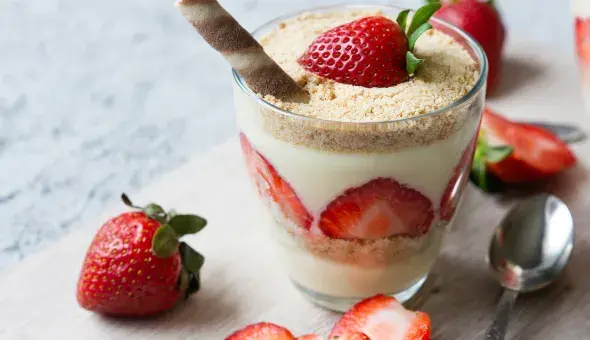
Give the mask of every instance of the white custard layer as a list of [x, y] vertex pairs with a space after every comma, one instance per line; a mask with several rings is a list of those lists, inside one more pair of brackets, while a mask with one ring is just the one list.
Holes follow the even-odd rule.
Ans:
[[[475, 132], [477, 119], [464, 125], [462, 129], [444, 140], [425, 146], [411, 147], [388, 153], [341, 153], [314, 149], [303, 146], [297, 146], [277, 139], [265, 131], [259, 104], [249, 97], [240, 88], [234, 90], [238, 125], [254, 147], [272, 164], [282, 178], [287, 180], [315, 220], [328, 204], [347, 189], [361, 185], [379, 177], [390, 177], [418, 191], [431, 200], [436, 215], [429, 233], [415, 241], [394, 241], [382, 248], [385, 254], [391, 254], [391, 260], [370, 265], [355, 263], [353, 259], [335, 260], [332, 252], [318, 255], [309, 251], [310, 244], [303, 230], [290, 224], [281, 217], [278, 209], [272, 209], [276, 223], [273, 233], [281, 249], [282, 261], [291, 278], [300, 285], [316, 292], [334, 296], [357, 298], [379, 293], [396, 293], [409, 288], [427, 274], [439, 253], [446, 225], [439, 220], [438, 211], [441, 198], [465, 149]], [[331, 249], [333, 241], [326, 238], [326, 249]], [[312, 228], [313, 233], [321, 232]]]
[[279, 253], [282, 257], [282, 262], [291, 279], [300, 285], [317, 293], [338, 297], [353, 298], [362, 298], [380, 293], [387, 294], [395, 294], [406, 290], [423, 278], [430, 270], [440, 251], [445, 231], [444, 225], [437, 225], [425, 236], [420, 241], [420, 247], [409, 257], [378, 266], [367, 266], [360, 264], [338, 262], [315, 255], [308, 251], [281, 225], [276, 224], [273, 231], [274, 237], [279, 243]]
[[464, 128], [444, 140], [425, 146], [412, 147], [389, 153], [340, 153], [317, 150], [302, 146], [297, 146], [277, 139], [263, 130], [262, 116], [256, 103], [239, 89], [234, 90], [238, 125], [253, 145], [273, 166], [281, 176], [288, 181], [312, 216], [320, 214], [328, 203], [348, 189], [359, 186], [379, 177], [391, 178], [420, 192], [432, 201], [434, 209], [438, 209], [438, 205], [448, 183], [466, 147], [473, 137], [477, 122], [474, 118], [472, 126], [466, 124]]

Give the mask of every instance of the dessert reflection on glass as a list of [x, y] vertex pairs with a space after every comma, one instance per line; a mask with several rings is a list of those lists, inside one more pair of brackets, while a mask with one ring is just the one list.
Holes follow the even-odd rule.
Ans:
[[[435, 19], [436, 30], [426, 23], [438, 5], [427, 5], [413, 14], [396, 8], [381, 6], [339, 6], [310, 10], [272, 21], [253, 34], [270, 59], [261, 58], [258, 43], [219, 45], [219, 36], [206, 36], [211, 32], [196, 14], [191, 16], [189, 2], [202, 7], [203, 1], [184, 0], [179, 3], [182, 12], [207, 41], [225, 56], [234, 68], [234, 96], [242, 149], [248, 171], [259, 195], [273, 218], [273, 232], [287, 273], [297, 288], [312, 301], [330, 309], [343, 311], [362, 299], [379, 293], [393, 295], [403, 302], [413, 296], [423, 283], [439, 253], [447, 225], [451, 222], [467, 181], [485, 97], [486, 60], [480, 47], [464, 33]], [[282, 68], [270, 86], [259, 78], [276, 76], [256, 69], [276, 63]], [[298, 85], [287, 91], [277, 90], [278, 82], [286, 74]], [[224, 17], [227, 11], [209, 17]], [[310, 96], [301, 95], [300, 88]]]
[[576, 49], [582, 84], [582, 94], [586, 107], [586, 111], [590, 113], [590, 2], [586, 0], [574, 0], [573, 5]]

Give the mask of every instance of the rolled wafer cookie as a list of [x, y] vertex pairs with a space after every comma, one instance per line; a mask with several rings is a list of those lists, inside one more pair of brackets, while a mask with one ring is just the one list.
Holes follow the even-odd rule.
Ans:
[[251, 34], [247, 31], [215, 0], [177, 0], [176, 6], [184, 16], [200, 34], [208, 44], [221, 53], [254, 92], [264, 95], [271, 95], [286, 101], [304, 102], [309, 100], [308, 94], [269, 56], [265, 53], [262, 47]]

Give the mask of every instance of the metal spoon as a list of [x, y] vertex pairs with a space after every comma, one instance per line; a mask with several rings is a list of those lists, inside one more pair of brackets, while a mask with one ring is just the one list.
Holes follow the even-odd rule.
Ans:
[[519, 293], [535, 291], [548, 285], [554, 281], [564, 269], [572, 252], [574, 239], [572, 215], [566, 205], [555, 196], [544, 194], [525, 199], [516, 205], [507, 215], [496, 229], [490, 244], [488, 262], [496, 278], [505, 289], [497, 308], [495, 319], [486, 334], [486, 340], [500, 340], [504, 339], [508, 324], [509, 315]]
[[587, 136], [578, 126], [565, 124], [548, 123], [538, 122], [527, 122], [528, 124], [535, 125], [550, 131], [563, 141], [569, 144], [579, 142], [585, 140]]

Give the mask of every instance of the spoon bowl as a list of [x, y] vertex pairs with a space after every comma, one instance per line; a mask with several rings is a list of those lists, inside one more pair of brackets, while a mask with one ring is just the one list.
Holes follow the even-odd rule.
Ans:
[[555, 196], [544, 194], [528, 198], [520, 202], [509, 212], [496, 229], [490, 243], [488, 258], [489, 265], [495, 277], [505, 289], [499, 302], [494, 321], [486, 333], [486, 340], [503, 340], [507, 330], [510, 313], [519, 293], [535, 291], [549, 285], [557, 279], [566, 266], [571, 255], [574, 243], [574, 225], [572, 216], [566, 205]]
[[564, 269], [571, 255], [574, 242], [574, 225], [572, 216], [566, 205], [558, 198], [551, 195], [543, 194], [526, 199], [515, 206], [506, 216], [495, 231], [490, 244], [488, 262], [496, 279], [507, 289], [522, 292], [529, 292], [543, 288], [555, 280]]

